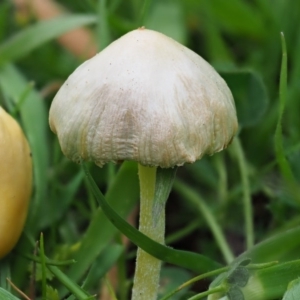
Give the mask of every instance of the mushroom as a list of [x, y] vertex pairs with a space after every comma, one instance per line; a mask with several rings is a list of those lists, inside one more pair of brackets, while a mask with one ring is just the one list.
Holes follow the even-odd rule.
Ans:
[[0, 258], [8, 254], [17, 242], [23, 229], [27, 214], [32, 187], [32, 163], [30, 149], [27, 141], [20, 127], [16, 121], [0, 107], [0, 159], [1, 163], [0, 180]]
[[[140, 231], [161, 243], [164, 243], [164, 210], [159, 213], [159, 218], [153, 215], [153, 203], [157, 167], [162, 168], [171, 168], [196, 161], [206, 154], [213, 154], [227, 147], [237, 130], [237, 120], [235, 106], [231, 92], [225, 82], [209, 64], [197, 54], [165, 35], [142, 27], [128, 33], [111, 44], [98, 54], [78, 67], [68, 78], [55, 97], [50, 109], [50, 126], [53, 132], [57, 134], [63, 153], [73, 161], [92, 160], [100, 167], [109, 162], [117, 162], [128, 160], [138, 161], [141, 192]], [[137, 263], [132, 299], [156, 299], [160, 267], [160, 262], [138, 248]]]

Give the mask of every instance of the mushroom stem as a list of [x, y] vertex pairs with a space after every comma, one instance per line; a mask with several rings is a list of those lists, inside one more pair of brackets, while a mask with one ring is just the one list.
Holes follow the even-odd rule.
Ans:
[[[140, 195], [140, 219], [139, 230], [152, 239], [160, 243], [164, 243], [165, 223], [165, 210], [161, 209], [158, 216], [153, 209], [154, 205], [154, 201], [156, 177], [156, 167], [146, 167], [139, 164]], [[138, 247], [136, 266], [132, 295], [132, 300], [153, 300], [157, 299], [157, 293], [159, 284], [161, 261], [155, 258]]]

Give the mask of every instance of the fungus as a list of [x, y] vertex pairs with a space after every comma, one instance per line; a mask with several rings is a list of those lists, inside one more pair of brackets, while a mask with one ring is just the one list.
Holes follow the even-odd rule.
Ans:
[[8, 254], [17, 242], [23, 229], [27, 214], [32, 187], [32, 163], [30, 149], [27, 141], [20, 127], [16, 121], [0, 107], [0, 159], [1, 163], [0, 180], [0, 258]]
[[[50, 109], [50, 126], [53, 132], [57, 134], [62, 151], [67, 157], [76, 162], [83, 160], [93, 161], [100, 167], [109, 162], [117, 162], [129, 160], [138, 162], [141, 192], [140, 231], [159, 242], [164, 244], [164, 207], [159, 213], [159, 217], [153, 215], [153, 202], [157, 168], [172, 168], [188, 163], [193, 163], [205, 154], [211, 154], [223, 150], [231, 141], [237, 129], [237, 120], [235, 106], [232, 95], [225, 82], [209, 64], [197, 54], [170, 38], [155, 31], [140, 28], [130, 32], [114, 42], [98, 54], [78, 67], [68, 78], [55, 97]], [[160, 267], [160, 262], [138, 248], [137, 263], [132, 299], [156, 299]]]

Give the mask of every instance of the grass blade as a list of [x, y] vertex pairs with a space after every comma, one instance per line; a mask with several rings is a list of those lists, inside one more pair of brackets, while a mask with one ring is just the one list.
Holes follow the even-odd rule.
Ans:
[[196, 272], [201, 272], [218, 268], [220, 264], [202, 255], [186, 251], [177, 250], [169, 248], [154, 241], [150, 239], [129, 224], [116, 213], [112, 208], [106, 201], [105, 198], [98, 188], [95, 182], [89, 173], [85, 165], [83, 163], [83, 167], [94, 195], [106, 215], [115, 226], [134, 243], [139, 247], [153, 256], [163, 261], [176, 265], [187, 268]]
[[280, 103], [279, 110], [279, 115], [276, 128], [275, 135], [275, 149], [276, 159], [282, 174], [286, 183], [291, 190], [294, 198], [299, 205], [300, 203], [299, 188], [290, 166], [285, 156], [285, 153], [283, 145], [282, 128], [282, 121], [285, 108], [286, 104], [287, 94], [287, 53], [285, 40], [283, 32], [281, 34], [282, 50], [282, 59], [280, 77], [279, 99]]
[[[67, 274], [72, 280], [77, 281], [84, 275], [86, 271], [94, 262], [97, 258], [105, 249], [117, 232], [117, 229], [112, 225], [103, 212], [100, 207], [95, 214], [80, 244], [80, 246], [74, 257], [77, 262], [68, 270]], [[122, 165], [106, 194], [106, 199], [115, 210], [119, 212], [121, 216], [126, 218], [133, 208], [136, 203], [139, 196], [138, 180], [137, 175], [137, 165], [132, 162], [124, 162]]]
[[10, 61], [18, 59], [24, 56], [33, 50], [45, 43], [73, 29], [83, 26], [89, 25], [95, 23], [97, 18], [92, 15], [64, 15], [50, 20], [39, 22], [23, 30], [12, 37], [7, 41], [0, 46], [0, 64]]
[[5, 300], [3, 299], [8, 300], [19, 300], [21, 299], [16, 297], [10, 293], [2, 288], [0, 288], [0, 299]]
[[[47, 173], [49, 162], [49, 148], [47, 139], [48, 127], [48, 119], [45, 105], [41, 97], [36, 90], [32, 89], [23, 103], [20, 107], [20, 112], [23, 125], [26, 135], [28, 138], [32, 153], [34, 174], [34, 181], [35, 191], [34, 200], [31, 206], [30, 215], [28, 218], [29, 222], [35, 230], [38, 230], [35, 225], [38, 217], [38, 213], [40, 210], [41, 201], [46, 198], [47, 180]], [[10, 64], [7, 64], [0, 69], [0, 85], [5, 95], [12, 99], [15, 104], [18, 103], [21, 96], [28, 88], [28, 83], [21, 73], [19, 72], [17, 68]]]

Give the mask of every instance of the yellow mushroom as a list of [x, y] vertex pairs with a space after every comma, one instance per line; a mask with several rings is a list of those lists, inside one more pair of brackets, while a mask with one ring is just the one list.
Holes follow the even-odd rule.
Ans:
[[32, 188], [32, 162], [30, 149], [27, 141], [18, 123], [7, 113], [0, 107], [0, 258], [4, 257], [14, 247], [18, 240], [23, 229], [27, 214]]

